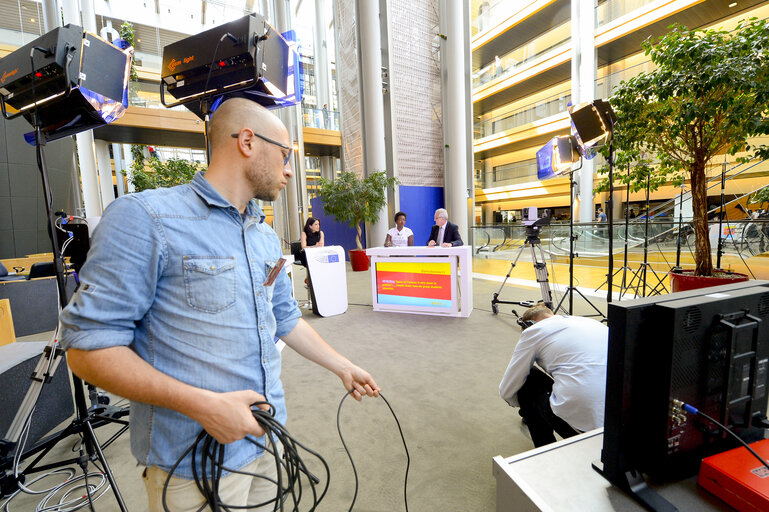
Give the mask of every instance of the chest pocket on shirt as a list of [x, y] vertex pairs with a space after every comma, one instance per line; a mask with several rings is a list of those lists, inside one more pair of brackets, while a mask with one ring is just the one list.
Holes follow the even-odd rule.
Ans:
[[235, 261], [233, 257], [217, 256], [184, 256], [183, 263], [184, 277], [186, 296], [189, 306], [197, 310], [209, 313], [218, 313], [234, 305], [236, 301], [236, 282]]

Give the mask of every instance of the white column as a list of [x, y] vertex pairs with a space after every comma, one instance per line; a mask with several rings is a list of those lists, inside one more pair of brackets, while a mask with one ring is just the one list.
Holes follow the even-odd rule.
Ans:
[[126, 174], [127, 192], [131, 193], [135, 192], [135, 188], [132, 182], [133, 178], [133, 155], [131, 151], [131, 145], [127, 144], [123, 144], [124, 156], [125, 154], [124, 163]]
[[440, 4], [444, 10], [445, 28], [446, 39], [441, 54], [443, 72], [445, 76], [444, 89], [446, 96], [444, 116], [444, 140], [447, 147], [444, 153], [444, 174], [446, 206], [452, 222], [458, 225], [463, 240], [468, 241], [468, 196], [466, 131], [467, 122], [466, 115], [466, 88], [468, 79], [465, 75], [465, 61], [468, 57], [465, 51], [462, 2], [451, 0], [445, 0]]
[[327, 32], [326, 13], [326, 4], [325, 0], [315, 0], [314, 51], [314, 56], [315, 76], [317, 95], [317, 108], [322, 109], [324, 104], [328, 105], [328, 112], [324, 112], [326, 125], [322, 127], [329, 130], [331, 122], [329, 118], [332, 107], [330, 99], [330, 78], [327, 47], [327, 40], [326, 36]]
[[122, 196], [126, 194], [124, 176], [122, 172], [125, 168], [124, 160], [122, 157], [122, 145], [114, 143], [112, 145], [113, 158], [115, 165], [115, 175], [117, 186], [117, 192], [118, 196]]
[[[84, 205], [86, 217], [100, 216], [102, 211], [96, 167], [92, 131], [87, 131], [76, 134], [77, 153], [80, 166], [80, 179], [82, 184]], [[64, 24], [70, 24], [82, 25], [79, 7], [77, 0], [62, 0], [62, 5]]]
[[[594, 41], [595, 25], [595, 1], [571, 2], [572, 19], [571, 23], [572, 31], [572, 105], [595, 100], [596, 58], [596, 49]], [[581, 222], [590, 222], [594, 220], [594, 198], [593, 194], [595, 166], [593, 160], [583, 160], [582, 168], [579, 174], [579, 208], [574, 217]]]
[[322, 177], [332, 182], [335, 178], [335, 173], [334, 171], [332, 157], [328, 156], [320, 156], [321, 177]]
[[[363, 101], [363, 109], [365, 172], [370, 175], [378, 171], [386, 171], [386, 159], [384, 117], [384, 108], [382, 94], [382, 85], [381, 42], [379, 12], [379, 2], [372, 0], [359, 0], [357, 13], [359, 24], [361, 64], [361, 90]], [[379, 211], [379, 222], [367, 225], [367, 247], [380, 246], [386, 237], [389, 223], [387, 204]]]
[[111, 161], [109, 153], [109, 146], [107, 142], [102, 140], [96, 140], [94, 143], [98, 168], [99, 186], [101, 198], [102, 210], [105, 209], [115, 199]]
[[[285, 190], [287, 211], [283, 217], [287, 218], [289, 231], [290, 241], [299, 240], [302, 224], [300, 220], [300, 206], [298, 197], [303, 186], [306, 191], [306, 182], [302, 183], [302, 176], [303, 146], [300, 144], [291, 161], [294, 177], [289, 181]], [[275, 0], [275, 20], [276, 28], [281, 32], [287, 31], [290, 27], [290, 9], [286, 0]], [[298, 136], [295, 109], [300, 107], [288, 107], [279, 110], [279, 116], [284, 123], [292, 140], [297, 140]], [[279, 205], [279, 200], [274, 203]]]
[[87, 31], [94, 34], [98, 34], [95, 15], [93, 0], [80, 0], [82, 15], [83, 28]]
[[56, 0], [43, 0], [42, 4], [44, 29], [46, 33], [61, 25], [60, 24], [59, 9]]

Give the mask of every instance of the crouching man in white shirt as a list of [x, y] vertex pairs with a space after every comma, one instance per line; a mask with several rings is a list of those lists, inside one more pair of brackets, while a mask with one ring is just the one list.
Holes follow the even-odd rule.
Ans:
[[509, 405], [520, 408], [519, 412], [528, 428], [536, 448], [556, 441], [554, 432], [565, 438], [603, 426], [606, 378], [606, 366], [608, 342], [608, 327], [593, 319], [575, 316], [555, 316], [551, 310], [543, 305], [537, 305], [527, 310], [522, 317], [525, 327], [500, 385], [500, 395]]

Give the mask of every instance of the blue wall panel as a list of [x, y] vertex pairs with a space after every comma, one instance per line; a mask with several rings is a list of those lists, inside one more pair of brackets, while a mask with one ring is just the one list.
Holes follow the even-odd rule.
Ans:
[[[407, 216], [406, 226], [410, 228], [414, 233], [414, 241], [415, 245], [426, 245], [429, 237], [431, 228], [434, 224], [434, 214], [436, 209], [444, 207], [444, 191], [443, 187], [433, 187], [399, 186], [400, 204], [400, 208]], [[392, 219], [390, 219], [389, 225], [394, 226]]]
[[[348, 225], [337, 222], [334, 217], [325, 214], [320, 198], [313, 198], [310, 200], [312, 208], [313, 217], [319, 219], [324, 236], [325, 245], [337, 245], [341, 246], [347, 251], [357, 247], [355, 242], [356, 236], [356, 230]], [[365, 225], [362, 225], [362, 243], [365, 249]], [[349, 260], [349, 254], [346, 253], [346, 259]]]

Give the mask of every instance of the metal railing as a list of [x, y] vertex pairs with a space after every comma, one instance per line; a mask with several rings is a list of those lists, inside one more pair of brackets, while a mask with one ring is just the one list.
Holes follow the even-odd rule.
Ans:
[[339, 131], [339, 113], [331, 110], [306, 107], [302, 106], [302, 110], [303, 126], [308, 127], [316, 128]]
[[534, 60], [546, 53], [567, 43], [571, 40], [571, 30], [570, 21], [567, 21], [521, 46], [496, 59], [491, 63], [474, 74], [472, 87], [476, 88], [491, 81], [508, 75], [517, 69]]
[[595, 18], [596, 26], [601, 26], [609, 23], [644, 6], [653, 2], [655, 0], [608, 0], [597, 5], [595, 11]]

